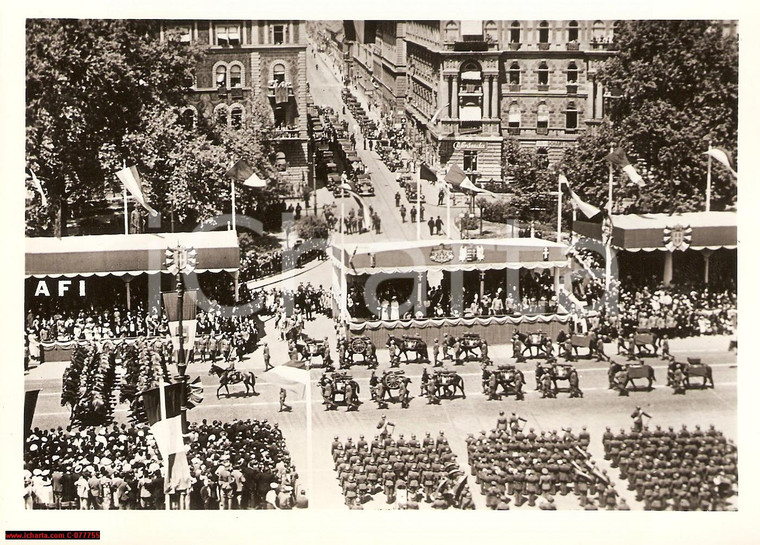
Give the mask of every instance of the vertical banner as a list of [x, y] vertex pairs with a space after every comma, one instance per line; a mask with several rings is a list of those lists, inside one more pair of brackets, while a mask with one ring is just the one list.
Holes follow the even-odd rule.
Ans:
[[32, 426], [35, 411], [39, 393], [41, 389], [27, 391], [25, 392], [24, 413], [24, 442], [30, 433]]

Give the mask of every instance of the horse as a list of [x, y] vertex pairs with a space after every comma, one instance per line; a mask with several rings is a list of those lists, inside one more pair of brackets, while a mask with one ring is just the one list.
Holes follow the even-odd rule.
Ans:
[[447, 375], [440, 375], [431, 377], [435, 384], [438, 397], [444, 397], [455, 398], [457, 391], [461, 391], [462, 398], [466, 400], [466, 395], [464, 389], [464, 381], [462, 377], [456, 374]]
[[710, 382], [709, 388], [714, 388], [712, 369], [708, 364], [692, 364], [685, 368], [684, 373], [686, 387], [691, 387], [690, 381], [691, 377], [703, 377], [703, 382], [700, 388], [707, 388], [707, 382]]
[[625, 367], [617, 363], [611, 363], [609, 373], [610, 379], [610, 386], [612, 389], [615, 375], [620, 371], [625, 371], [626, 375], [626, 379], [623, 385], [626, 389], [629, 383], [635, 388], [638, 388], [635, 382], [635, 379], [647, 378], [648, 382], [647, 389], [651, 390], [653, 382], [657, 380], [656, 379], [653, 367], [647, 364], [642, 364], [633, 366], [629, 365]]
[[[386, 343], [386, 347], [390, 347], [392, 343], [400, 350], [400, 356], [404, 356], [406, 364], [412, 361], [425, 363], [430, 361], [428, 354], [427, 346], [425, 342], [418, 338], [410, 337], [400, 338], [389, 335], [388, 339]], [[411, 353], [415, 356], [414, 361], [409, 357], [409, 353]]]
[[522, 371], [516, 369], [508, 370], [501, 369], [490, 373], [488, 377], [488, 399], [501, 399], [497, 389], [501, 386], [504, 397], [514, 393], [517, 400], [524, 400], [523, 386], [525, 381]]
[[220, 384], [216, 393], [217, 398], [219, 398], [221, 388], [224, 387], [229, 398], [230, 393], [227, 385], [232, 384], [243, 383], [246, 389], [245, 395], [248, 395], [249, 391], [254, 395], [259, 395], [255, 389], [256, 378], [253, 372], [249, 371], [230, 371], [212, 363], [208, 374], [219, 376]]

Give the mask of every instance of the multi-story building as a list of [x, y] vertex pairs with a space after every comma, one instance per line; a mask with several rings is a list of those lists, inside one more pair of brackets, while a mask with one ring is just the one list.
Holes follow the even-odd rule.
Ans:
[[257, 101], [265, 101], [267, 110], [278, 129], [270, 135], [276, 151], [275, 164], [296, 194], [308, 179], [307, 140], [307, 122], [306, 55], [307, 39], [304, 22], [291, 20], [227, 20], [221, 21], [193, 20], [189, 21], [164, 21], [161, 26], [161, 39], [178, 39], [198, 44], [204, 48], [205, 53], [188, 82], [187, 106], [182, 114], [187, 125], [194, 125], [202, 118], [209, 122], [238, 126], [253, 113]]
[[[402, 109], [416, 138], [421, 158], [435, 165], [458, 164], [475, 178], [501, 179], [503, 138], [513, 137], [526, 147], [534, 148], [550, 162], [560, 159], [565, 148], [576, 140], [579, 134], [598, 123], [604, 116], [604, 91], [595, 76], [599, 63], [612, 54], [615, 23], [600, 21], [396, 21], [366, 22], [351, 48], [351, 65], [369, 70], [369, 64], [358, 60], [370, 43], [374, 45], [371, 75], [376, 103], [397, 118]], [[348, 27], [361, 22], [347, 22]]]

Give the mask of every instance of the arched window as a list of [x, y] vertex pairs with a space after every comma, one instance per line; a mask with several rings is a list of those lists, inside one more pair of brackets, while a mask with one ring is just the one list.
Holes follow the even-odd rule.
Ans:
[[229, 86], [232, 88], [239, 87], [243, 87], [242, 72], [242, 67], [238, 64], [233, 64], [229, 70]]
[[548, 134], [549, 118], [549, 109], [545, 102], [539, 104], [537, 111], [537, 131], [539, 135], [544, 135]]
[[517, 21], [512, 21], [510, 28], [510, 43], [520, 43], [521, 37], [521, 24]]
[[575, 62], [570, 62], [567, 69], [567, 84], [577, 84], [578, 80], [578, 70], [577, 66]]
[[481, 66], [476, 61], [469, 61], [462, 64], [460, 71], [459, 100], [460, 104], [459, 111], [459, 116], [462, 121], [471, 122], [480, 122], [482, 118], [482, 108], [483, 90]]
[[451, 21], [446, 24], [445, 29], [445, 38], [444, 36], [446, 42], [454, 42], [458, 37], [458, 26], [456, 22]]
[[220, 65], [216, 68], [215, 77], [215, 81], [218, 88], [224, 87], [225, 89], [227, 86], [227, 65]]
[[242, 126], [243, 114], [243, 110], [242, 106], [236, 105], [231, 108], [230, 113], [230, 124], [233, 128], [237, 129]]
[[180, 112], [179, 121], [183, 128], [187, 130], [192, 130], [196, 125], [196, 110], [192, 107], [187, 107]]
[[543, 60], [538, 67], [538, 85], [548, 85], [549, 77], [549, 71], [547, 63]]
[[215, 107], [214, 113], [214, 121], [215, 125], [220, 126], [227, 126], [228, 124], [229, 111], [226, 105], [220, 104]]
[[493, 42], [497, 41], [498, 38], [497, 33], [497, 24], [493, 21], [487, 21], [484, 26], [484, 32], [486, 41]]
[[273, 79], [279, 83], [285, 82], [285, 67], [283, 63], [278, 63], [273, 66]]
[[539, 43], [549, 43], [549, 23], [546, 21], [542, 21], [539, 25]]
[[516, 61], [511, 63], [509, 71], [509, 83], [515, 85], [519, 85], [521, 77], [521, 70], [519, 65]]
[[509, 109], [508, 116], [508, 125], [510, 129], [518, 129], [518, 135], [519, 133], [519, 128], [521, 124], [521, 110], [519, 104], [516, 102], [512, 102]]
[[592, 28], [592, 43], [600, 43], [604, 41], [605, 33], [605, 26], [603, 22], [598, 20], [593, 23]]
[[578, 113], [577, 108], [575, 102], [572, 101], [568, 103], [566, 111], [566, 129], [574, 131], [578, 128]]
[[578, 42], [579, 33], [578, 22], [574, 20], [568, 24], [568, 42]]

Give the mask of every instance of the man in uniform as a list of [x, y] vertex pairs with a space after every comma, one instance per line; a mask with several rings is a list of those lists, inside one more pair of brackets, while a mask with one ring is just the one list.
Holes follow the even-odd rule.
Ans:
[[265, 372], [270, 370], [274, 368], [271, 364], [271, 359], [270, 350], [267, 344], [268, 343], [262, 343], [263, 347], [263, 356], [265, 367]]
[[633, 420], [633, 430], [637, 432], [642, 432], [643, 428], [643, 417], [651, 418], [652, 417], [642, 410], [640, 406], [637, 406], [633, 413], [630, 415]]

